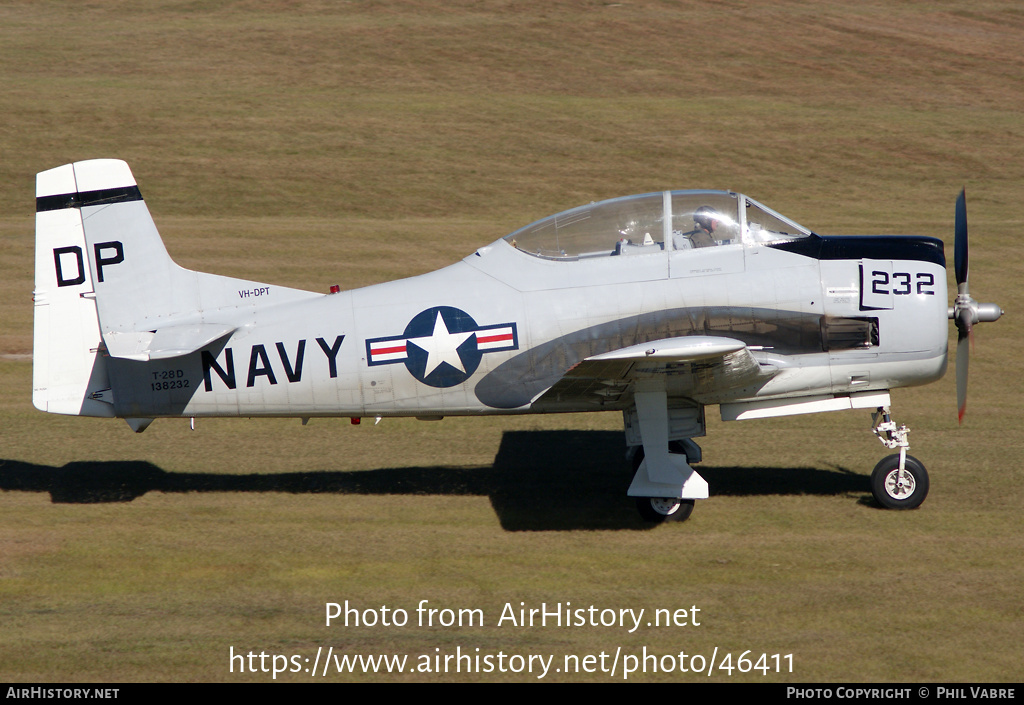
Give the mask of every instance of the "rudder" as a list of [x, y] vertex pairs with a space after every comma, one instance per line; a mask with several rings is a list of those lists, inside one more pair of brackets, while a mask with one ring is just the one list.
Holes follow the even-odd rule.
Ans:
[[133, 186], [134, 182], [124, 162], [103, 161], [99, 170], [85, 168], [80, 175], [73, 164], [38, 173], [36, 183], [36, 228], [33, 363], [33, 403], [39, 409], [53, 413], [95, 416], [113, 416], [105, 363], [100, 351], [102, 344], [94, 285], [80, 204], [103, 199], [129, 198], [134, 196], [125, 186], [125, 171]]

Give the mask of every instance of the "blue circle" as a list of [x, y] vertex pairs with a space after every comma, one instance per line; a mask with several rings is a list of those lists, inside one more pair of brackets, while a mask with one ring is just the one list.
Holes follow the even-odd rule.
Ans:
[[465, 371], [464, 372], [444, 361], [429, 374], [425, 374], [428, 356], [427, 351], [417, 346], [414, 339], [432, 336], [439, 312], [449, 333], [475, 333], [479, 327], [473, 318], [462, 310], [452, 307], [440, 306], [425, 310], [415, 316], [406, 327], [404, 335], [407, 339], [405, 364], [410, 373], [419, 381], [432, 387], [441, 388], [453, 387], [466, 381], [478, 368], [483, 354], [478, 349], [475, 335], [471, 335], [456, 349]]

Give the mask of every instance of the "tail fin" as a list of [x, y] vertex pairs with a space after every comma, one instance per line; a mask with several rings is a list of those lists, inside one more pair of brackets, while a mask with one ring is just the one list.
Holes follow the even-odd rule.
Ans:
[[142, 361], [163, 359], [191, 353], [230, 334], [247, 320], [247, 313], [260, 306], [316, 296], [310, 293], [186, 270], [175, 264], [166, 251], [128, 165], [118, 160], [91, 160], [62, 166], [37, 174], [37, 194], [33, 402], [37, 408], [56, 413], [97, 416], [114, 416], [105, 356]]

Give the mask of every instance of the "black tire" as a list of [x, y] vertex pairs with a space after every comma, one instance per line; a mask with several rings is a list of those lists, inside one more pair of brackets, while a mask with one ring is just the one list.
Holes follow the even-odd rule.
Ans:
[[692, 513], [695, 505], [695, 500], [689, 499], [645, 497], [637, 497], [636, 502], [637, 508], [642, 518], [649, 523], [680, 522], [687, 520]]
[[906, 455], [905, 465], [906, 479], [902, 487], [898, 483], [899, 454], [895, 454], [882, 459], [873, 470], [871, 477], [871, 489], [875, 500], [884, 507], [890, 509], [915, 509], [923, 503], [929, 490], [929, 479], [927, 471], [921, 462], [912, 456]]

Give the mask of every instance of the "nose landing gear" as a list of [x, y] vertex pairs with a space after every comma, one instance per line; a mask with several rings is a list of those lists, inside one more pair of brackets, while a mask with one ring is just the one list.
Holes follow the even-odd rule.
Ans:
[[907, 454], [909, 443], [907, 436], [910, 430], [904, 425], [898, 426], [892, 421], [888, 407], [880, 407], [873, 415], [874, 433], [889, 450], [899, 448], [899, 453], [885, 457], [876, 466], [871, 475], [871, 486], [872, 494], [876, 501], [884, 507], [891, 509], [913, 509], [919, 507], [926, 498], [929, 488], [929, 477], [924, 465], [917, 459]]

